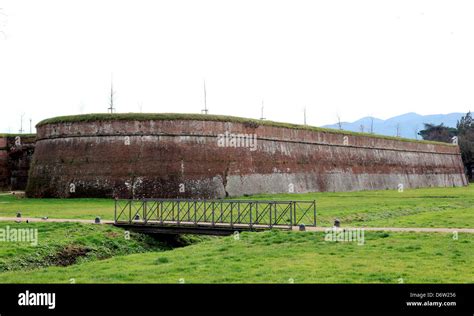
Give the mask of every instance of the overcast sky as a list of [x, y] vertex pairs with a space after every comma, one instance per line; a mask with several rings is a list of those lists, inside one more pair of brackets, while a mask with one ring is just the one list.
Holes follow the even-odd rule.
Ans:
[[117, 112], [186, 112], [199, 113], [203, 106], [203, 80], [206, 80], [209, 113], [259, 118], [263, 98], [266, 119], [303, 123], [303, 107], [307, 107], [308, 123], [314, 125], [334, 123], [338, 112], [343, 121], [352, 121], [367, 115], [385, 118], [412, 111], [422, 114], [461, 112], [474, 108], [474, 1], [423, 1], [407, 0], [381, 1], [329, 0], [325, 1], [275, 0], [202, 1], [198, 0], [140, 1], [64, 0], [52, 1], [0, 0], [0, 132], [18, 132], [21, 113], [25, 113], [25, 130], [29, 131], [29, 118], [35, 123], [51, 116], [107, 111], [112, 73]]

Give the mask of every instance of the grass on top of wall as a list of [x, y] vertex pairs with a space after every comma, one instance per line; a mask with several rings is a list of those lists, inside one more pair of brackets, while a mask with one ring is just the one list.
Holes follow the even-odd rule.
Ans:
[[0, 133], [0, 137], [14, 137], [19, 136], [23, 138], [35, 138], [36, 136], [36, 134], [26, 134], [16, 133], [18, 134], [10, 133]]
[[132, 120], [142, 121], [151, 120], [200, 120], [207, 121], [230, 122], [253, 124], [256, 128], [260, 125], [313, 131], [347, 135], [360, 136], [416, 143], [423, 143], [450, 146], [456, 146], [451, 144], [439, 142], [420, 140], [416, 140], [404, 138], [381, 135], [340, 130], [319, 127], [266, 120], [262, 120], [231, 116], [219, 115], [176, 113], [119, 113], [115, 114], [105, 113], [88, 114], [68, 116], [62, 116], [46, 119], [38, 123], [37, 127], [49, 124], [61, 123], [78, 122], [109, 121]]

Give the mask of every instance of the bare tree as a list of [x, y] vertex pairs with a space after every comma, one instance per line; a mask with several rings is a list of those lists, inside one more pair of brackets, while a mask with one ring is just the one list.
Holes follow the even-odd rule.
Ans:
[[112, 114], [113, 114], [115, 110], [114, 105], [114, 100], [115, 92], [113, 88], [113, 78], [111, 78], [111, 84], [110, 95], [109, 106], [108, 111]]
[[364, 133], [364, 128], [365, 128], [363, 124], [361, 124], [359, 128], [360, 128], [360, 132], [363, 133]]
[[397, 123], [396, 128], [396, 137], [400, 137], [401, 127], [400, 128], [400, 123]]
[[204, 95], [204, 109], [202, 110], [201, 111], [202, 114], [208, 114], [207, 101], [207, 96], [206, 83], [204, 79], [203, 83]]
[[23, 119], [25, 115], [25, 113], [22, 113], [21, 116], [20, 128], [19, 133], [22, 134], [24, 132], [23, 127]]
[[337, 118], [338, 122], [339, 123], [337, 123], [340, 130], [342, 130], [342, 128], [341, 117], [339, 113], [336, 113]]

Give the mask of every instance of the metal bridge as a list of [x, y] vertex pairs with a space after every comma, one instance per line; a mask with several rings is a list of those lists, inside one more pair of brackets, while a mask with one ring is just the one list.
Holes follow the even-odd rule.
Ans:
[[232, 200], [223, 199], [209, 200], [185, 199], [151, 199], [131, 200], [115, 199], [114, 225], [143, 233], [156, 233], [179, 234], [187, 233], [221, 235], [231, 234], [237, 231], [257, 231], [273, 229], [291, 230], [293, 226], [298, 226], [302, 224], [306, 226], [316, 226], [316, 201], [290, 201]]

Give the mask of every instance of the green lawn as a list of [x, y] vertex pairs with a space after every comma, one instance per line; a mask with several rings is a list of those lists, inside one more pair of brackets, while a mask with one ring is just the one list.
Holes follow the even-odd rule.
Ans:
[[[79, 283], [179, 283], [289, 283], [470, 283], [474, 283], [474, 234], [459, 234], [458, 239], [447, 233], [407, 233], [365, 232], [365, 244], [359, 245], [355, 242], [326, 242], [323, 233], [273, 231], [260, 233], [242, 233], [237, 241], [232, 237], [188, 238], [192, 244], [186, 247], [171, 249], [169, 244], [138, 234], [133, 234], [129, 240], [124, 238], [124, 231], [107, 225], [64, 223], [27, 223], [0, 222], [0, 230], [8, 227], [38, 229], [39, 242], [37, 247], [27, 243], [0, 242], [0, 283], [68, 283], [72, 279]], [[319, 225], [328, 226], [338, 217], [344, 227], [370, 226], [387, 227], [441, 227], [474, 228], [474, 186], [462, 188], [436, 188], [409, 190], [401, 193], [395, 190], [336, 193], [287, 194], [251, 196], [244, 199], [290, 199], [317, 200]], [[100, 199], [26, 199], [0, 193], [0, 216], [10, 217], [21, 211], [23, 216], [92, 219], [98, 215], [105, 219], [113, 219], [114, 200]]]
[[407, 190], [400, 192], [395, 190], [349, 192], [334, 193], [325, 192], [302, 194], [262, 195], [250, 197], [257, 199], [295, 199], [300, 200], [313, 199], [317, 201], [318, 217], [318, 222], [320, 226], [332, 225], [334, 218], [340, 219], [343, 225], [377, 227], [441, 227], [464, 228], [474, 228], [474, 186], [454, 188], [430, 188]]
[[[346, 226], [413, 227], [435, 227], [470, 228], [474, 227], [474, 186], [470, 185], [469, 187], [453, 188], [434, 188], [407, 190], [401, 193], [396, 190], [372, 191], [333, 193], [328, 192], [301, 194], [289, 194], [261, 195], [249, 197], [243, 199], [284, 200], [317, 200], [318, 224], [322, 226], [331, 225], [336, 217]], [[114, 201], [105, 199], [19, 199], [10, 195], [0, 195], [0, 216], [9, 217], [15, 216], [17, 211], [21, 211], [24, 216], [40, 217], [92, 219], [96, 216], [106, 219], [113, 219]]]
[[54, 267], [33, 271], [19, 271], [0, 273], [1, 283], [49, 283], [53, 282], [66, 283], [72, 278], [78, 283], [216, 283], [400, 283], [474, 283], [474, 234], [459, 234], [459, 240], [454, 240], [452, 234], [430, 233], [366, 233], [363, 246], [353, 242], [332, 242], [324, 240], [324, 233], [274, 232], [242, 233], [238, 241], [233, 237], [215, 238], [186, 247], [163, 252], [152, 252], [116, 257], [96, 262], [87, 262], [66, 267]]
[[19, 210], [24, 217], [40, 217], [47, 216], [51, 218], [66, 218], [89, 219], [93, 220], [97, 215], [104, 219], [113, 219], [114, 209], [114, 201], [110, 199], [37, 199], [19, 198], [5, 193], [0, 195], [0, 217], [14, 217]]

